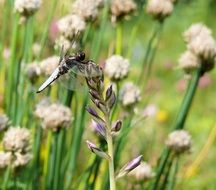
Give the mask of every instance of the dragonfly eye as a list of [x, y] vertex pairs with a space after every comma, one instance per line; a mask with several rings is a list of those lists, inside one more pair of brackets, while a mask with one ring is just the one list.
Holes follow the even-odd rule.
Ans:
[[81, 61], [83, 61], [85, 58], [85, 53], [83, 52], [82, 52], [78, 53], [77, 57], [78, 55], [78, 60]]

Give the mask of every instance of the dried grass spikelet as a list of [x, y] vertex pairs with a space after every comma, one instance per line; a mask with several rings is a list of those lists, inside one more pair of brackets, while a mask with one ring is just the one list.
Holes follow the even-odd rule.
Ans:
[[128, 16], [130, 13], [134, 12], [137, 8], [137, 7], [136, 3], [132, 0], [113, 0], [111, 3], [111, 7], [112, 21], [114, 22], [118, 21], [116, 20], [122, 17]]
[[105, 61], [105, 67], [104, 71], [111, 80], [116, 81], [120, 80], [126, 77], [127, 77], [129, 71], [129, 67], [130, 65], [128, 60], [119, 55], [113, 55]]
[[141, 100], [141, 93], [139, 88], [131, 82], [127, 82], [127, 84], [126, 82], [120, 91], [120, 100], [122, 104], [124, 107], [128, 107], [128, 108], [132, 107]]
[[60, 19], [57, 24], [59, 31], [64, 37], [68, 39], [73, 40], [73, 39], [76, 35], [81, 33], [84, 32], [85, 28], [86, 28], [86, 24], [84, 20], [79, 16], [74, 14], [70, 14], [72, 15], [68, 15]]
[[53, 56], [49, 57], [45, 59], [40, 62], [41, 73], [47, 76], [51, 75], [52, 73], [57, 67], [59, 63], [59, 57], [57, 56]]
[[25, 17], [29, 16], [33, 14], [40, 8], [41, 4], [41, 0], [15, 0], [14, 4], [14, 8], [16, 12], [20, 13], [21, 15]]
[[127, 175], [130, 176], [130, 180], [131, 179], [137, 183], [139, 183], [147, 181], [151, 179], [155, 176], [154, 171], [153, 173], [152, 168], [148, 163], [144, 162], [141, 162], [141, 164]]
[[96, 19], [99, 13], [98, 7], [102, 4], [102, 1], [88, 0], [77, 0], [73, 2], [72, 7], [72, 13], [78, 15], [85, 20], [92, 20]]
[[30, 81], [33, 83], [37, 80], [41, 73], [41, 69], [38, 63], [37, 62], [33, 62], [33, 63], [28, 64], [26, 68], [26, 73]]
[[5, 152], [1, 151], [0, 154], [0, 169], [4, 169], [5, 168], [9, 165], [10, 165], [10, 164], [12, 160], [12, 153], [10, 152]]
[[52, 129], [53, 131], [57, 131], [61, 128], [66, 128], [70, 126], [72, 119], [72, 117], [71, 110], [67, 107], [63, 105], [59, 104], [52, 104], [47, 106], [39, 104], [36, 108], [35, 113], [35, 114], [38, 118], [42, 119], [42, 127], [45, 129]]
[[187, 131], [183, 130], [177, 130], [172, 132], [171, 132], [168, 137], [166, 141], [165, 142], [166, 146], [176, 154], [181, 154], [189, 151], [191, 147], [192, 141], [191, 142], [191, 137]]
[[147, 13], [153, 16], [153, 18], [158, 19], [156, 20], [162, 21], [167, 17], [173, 12], [173, 4], [171, 0], [148, 0], [147, 4], [147, 8], [146, 9]]
[[6, 132], [4, 135], [3, 140], [3, 147], [5, 151], [17, 152], [24, 153], [29, 151], [30, 145], [30, 132], [29, 130], [25, 128], [15, 127], [10, 127]]
[[193, 53], [191, 51], [187, 50], [186, 52], [182, 54], [179, 60], [179, 68], [183, 69], [186, 73], [190, 73], [199, 67], [199, 66], [201, 62], [199, 58]]

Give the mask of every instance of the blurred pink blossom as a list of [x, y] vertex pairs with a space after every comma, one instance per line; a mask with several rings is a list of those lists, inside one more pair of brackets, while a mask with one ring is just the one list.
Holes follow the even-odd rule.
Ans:
[[200, 78], [198, 87], [202, 89], [209, 87], [208, 86], [212, 84], [212, 80], [210, 76], [206, 74]]
[[57, 24], [57, 21], [55, 20], [54, 19], [51, 23], [49, 30], [49, 38], [52, 42], [56, 42], [55, 41], [58, 35], [59, 31]]

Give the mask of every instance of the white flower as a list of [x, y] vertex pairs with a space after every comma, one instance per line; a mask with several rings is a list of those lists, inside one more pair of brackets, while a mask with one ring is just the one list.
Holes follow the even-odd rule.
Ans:
[[155, 175], [152, 170], [151, 166], [147, 163], [146, 162], [142, 162], [141, 164], [129, 173], [129, 176], [134, 177], [136, 182], [142, 182], [147, 181], [154, 177]]
[[200, 63], [202, 67], [203, 71], [208, 71], [214, 68], [215, 61], [216, 55], [216, 42], [212, 35], [212, 31], [204, 25], [200, 23], [192, 25], [185, 33], [184, 31], [184, 39], [187, 43], [187, 47], [194, 55], [198, 57], [197, 59], [200, 59]]
[[186, 52], [182, 54], [179, 60], [179, 67], [185, 71], [187, 73], [189, 73], [195, 70], [199, 67], [200, 63], [200, 59], [193, 53], [190, 51], [186, 51]]
[[192, 143], [191, 141], [191, 137], [187, 131], [183, 130], [176, 130], [169, 134], [169, 135], [165, 143], [167, 147], [173, 151], [177, 154], [183, 153], [187, 151], [189, 151], [190, 148]]
[[41, 45], [38, 43], [34, 43], [32, 47], [32, 51], [34, 56], [37, 57], [39, 54], [41, 50]]
[[27, 165], [32, 158], [32, 155], [28, 153], [24, 154], [22, 154], [18, 152], [17, 151], [14, 155], [14, 159], [13, 164], [12, 162], [13, 167], [19, 167]]
[[0, 115], [0, 131], [5, 130], [7, 127], [9, 123], [9, 118], [5, 115]]
[[120, 99], [122, 103], [123, 106], [128, 107], [132, 106], [138, 102], [139, 102], [141, 98], [140, 95], [140, 89], [131, 82], [129, 82], [125, 83], [125, 84], [120, 91]]
[[148, 0], [147, 5], [147, 9], [146, 7], [147, 13], [148, 13], [154, 17], [155, 18], [161, 20], [159, 19], [163, 19], [168, 16], [173, 12], [173, 3], [169, 0]]
[[86, 25], [84, 20], [79, 16], [74, 14], [70, 14], [72, 15], [68, 15], [59, 20], [57, 24], [59, 30], [62, 35], [69, 39], [73, 39], [77, 34], [82, 33], [85, 29]]
[[70, 50], [72, 47], [72, 49], [76, 49], [78, 46], [79, 45], [75, 42], [70, 42], [72, 41], [68, 39], [61, 35], [60, 37], [56, 39], [55, 44], [55, 49], [61, 49], [63, 46], [64, 51], [66, 52]]
[[57, 56], [52, 56], [50, 57], [49, 57], [41, 61], [40, 65], [41, 71], [44, 75], [48, 76], [51, 75], [54, 70], [58, 67], [59, 63], [59, 57]]
[[30, 140], [30, 132], [29, 130], [25, 128], [16, 127], [12, 127], [8, 129], [8, 130], [5, 134], [3, 138], [3, 144], [4, 150], [14, 152], [25, 152], [29, 150]]
[[1, 150], [0, 155], [0, 169], [6, 168], [9, 164], [10, 165], [12, 158], [12, 153], [10, 152], [2, 152]]
[[56, 131], [60, 128], [65, 128], [69, 127], [72, 120], [72, 117], [71, 110], [67, 107], [63, 105], [59, 104], [52, 104], [48, 106], [46, 106], [40, 105], [36, 107], [35, 115], [40, 118], [42, 119], [43, 128], [46, 129], [53, 129], [51, 130]]
[[99, 1], [91, 0], [76, 0], [72, 5], [72, 13], [76, 14], [83, 18], [84, 20], [95, 19], [97, 17], [99, 12], [98, 11], [98, 7], [101, 3]]
[[191, 41], [188, 45], [188, 49], [189, 49], [195, 54], [200, 57], [204, 60], [208, 61], [209, 60], [214, 60], [216, 56], [216, 42], [212, 36], [210, 35], [200, 34]]
[[129, 62], [128, 60], [123, 58], [122, 56], [118, 55], [114, 55], [112, 56], [106, 60], [104, 72], [106, 73], [111, 80], [120, 80], [124, 78], [128, 75], [129, 69]]
[[15, 0], [14, 5], [15, 11], [25, 16], [33, 14], [40, 8], [41, 4], [41, 0]]
[[113, 19], [113, 21], [116, 21], [117, 18], [121, 16], [126, 16], [137, 9], [137, 6], [133, 0], [112, 0], [111, 5], [111, 12]]
[[32, 63], [27, 65], [26, 70], [27, 75], [31, 82], [35, 82], [36, 79], [40, 76], [41, 72], [40, 66], [35, 62]]
[[184, 33], [183, 35], [185, 42], [189, 43], [190, 42], [195, 38], [198, 36], [203, 34], [204, 35], [211, 35], [212, 33], [212, 31], [203, 24], [201, 23], [198, 23], [191, 25]]

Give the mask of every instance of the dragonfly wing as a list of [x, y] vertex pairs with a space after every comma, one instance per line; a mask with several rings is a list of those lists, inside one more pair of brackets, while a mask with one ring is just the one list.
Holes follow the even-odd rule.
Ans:
[[56, 68], [54, 71], [49, 77], [40, 87], [37, 92], [38, 93], [42, 91], [55, 81], [59, 76], [59, 68]]
[[83, 91], [86, 87], [87, 89], [86, 85], [86, 82], [84, 77], [80, 75], [78, 75], [75, 73], [71, 71], [69, 72], [68, 73], [61, 76], [60, 76], [58, 80], [60, 84], [70, 90], [77, 91]]
[[102, 76], [102, 70], [98, 65], [91, 61], [89, 61], [85, 63], [81, 62], [79, 62], [74, 66], [73, 67], [72, 69], [71, 67], [71, 71], [76, 74], [79, 75], [86, 77], [93, 77]]

